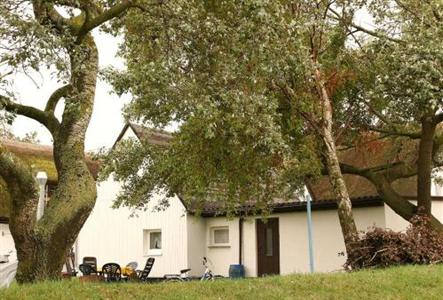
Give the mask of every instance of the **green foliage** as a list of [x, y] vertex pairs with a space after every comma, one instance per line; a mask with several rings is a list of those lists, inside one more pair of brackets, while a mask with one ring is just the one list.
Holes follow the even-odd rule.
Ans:
[[16, 72], [32, 72], [50, 68], [59, 75], [61, 75], [61, 79], [66, 79], [69, 72], [69, 61], [66, 51], [66, 45], [73, 44], [73, 38], [70, 34], [60, 35], [56, 34], [56, 28], [40, 24], [33, 15], [30, 1], [22, 1], [19, 3], [13, 0], [5, 0], [0, 2], [0, 43], [1, 47], [0, 56], [0, 62], [7, 67], [3, 69], [1, 75], [7, 74], [11, 75]]
[[[305, 113], [316, 115], [320, 113], [312, 74], [311, 43], [318, 43], [320, 61], [327, 76], [335, 78], [329, 87], [338, 106], [344, 98], [340, 92], [343, 88], [351, 66], [345, 45], [346, 33], [338, 22], [323, 18], [328, 6], [322, 4], [318, 6], [309, 1], [301, 1], [298, 5], [288, 1], [169, 1], [145, 14], [133, 10], [125, 20], [125, 39], [120, 52], [126, 58], [128, 69], [122, 73], [112, 70], [104, 72], [118, 94], [131, 93], [135, 99], [126, 109], [127, 116], [145, 124], [162, 127], [169, 124], [179, 124], [180, 128], [170, 145], [161, 155], [150, 159], [151, 167], [144, 169], [143, 179], [129, 175], [125, 183], [133, 190], [124, 192], [118, 203], [133, 205], [136, 182], [151, 182], [143, 188], [145, 192], [151, 189], [152, 178], [170, 191], [183, 195], [185, 199], [202, 200], [210, 198], [227, 203], [232, 210], [236, 205], [254, 199], [263, 208], [275, 197], [289, 198], [303, 185], [306, 178], [318, 176], [321, 165], [318, 141], [310, 126], [301, 115]], [[311, 37], [313, 26], [324, 33], [320, 36]], [[123, 157], [113, 156], [114, 161], [129, 162], [122, 150]], [[283, 87], [288, 87], [295, 95], [288, 95]], [[118, 174], [120, 168], [112, 168]]]
[[443, 37], [442, 21], [439, 16], [441, 9], [442, 1], [419, 1], [415, 0], [401, 1], [378, 1], [367, 1], [372, 14], [376, 16], [377, 24], [380, 33], [387, 37], [392, 36], [398, 37], [400, 41], [396, 42], [382, 37], [372, 41], [364, 48], [361, 54], [361, 67], [360, 71], [366, 73], [364, 85], [362, 89], [364, 100], [369, 101], [375, 109], [384, 114], [391, 124], [383, 124], [388, 127], [394, 124], [404, 127], [415, 125], [421, 121], [424, 116], [432, 116], [443, 109], [443, 49], [440, 42]]

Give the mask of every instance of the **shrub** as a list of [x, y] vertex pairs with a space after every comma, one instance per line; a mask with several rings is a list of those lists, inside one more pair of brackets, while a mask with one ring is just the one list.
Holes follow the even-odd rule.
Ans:
[[383, 229], [374, 227], [365, 233], [361, 234], [348, 254], [348, 258], [345, 264], [345, 269], [350, 270], [356, 270], [364, 268], [381, 268], [385, 267], [409, 264], [434, 264], [443, 262], [443, 235], [439, 232], [431, 228], [429, 218], [421, 216], [416, 216], [411, 221], [410, 225], [405, 232], [397, 232], [387, 229]]

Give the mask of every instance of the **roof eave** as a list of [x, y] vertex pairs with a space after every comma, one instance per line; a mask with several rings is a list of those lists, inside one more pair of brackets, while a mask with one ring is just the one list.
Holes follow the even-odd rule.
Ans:
[[[287, 203], [282, 203], [274, 205], [272, 209], [272, 213], [280, 213], [297, 212], [306, 211], [307, 207], [307, 202], [289, 202]], [[383, 202], [382, 198], [378, 196], [372, 197], [366, 197], [354, 199], [352, 201], [353, 207], [371, 207], [382, 206], [384, 202]], [[312, 210], [333, 210], [338, 208], [337, 204], [335, 200], [328, 200], [324, 201], [313, 201], [311, 205]], [[201, 217], [222, 217], [227, 215], [227, 212], [213, 211], [202, 211], [200, 214]], [[249, 209], [244, 207], [237, 210], [234, 214], [234, 216], [247, 216], [252, 214], [248, 214]], [[186, 211], [192, 215], [196, 214], [196, 212], [191, 210]], [[256, 212], [260, 215], [260, 210]]]

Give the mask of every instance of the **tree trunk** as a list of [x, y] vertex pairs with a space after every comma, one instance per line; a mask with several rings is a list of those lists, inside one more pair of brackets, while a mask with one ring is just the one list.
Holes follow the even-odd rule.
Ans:
[[335, 143], [333, 136], [332, 127], [333, 122], [332, 115], [332, 107], [329, 95], [322, 79], [320, 71], [316, 68], [314, 71], [314, 75], [317, 87], [321, 100], [322, 119], [320, 131], [324, 147], [324, 155], [329, 178], [338, 207], [338, 214], [347, 253], [352, 248], [352, 244], [357, 240], [358, 234], [352, 211], [352, 205], [344, 179], [341, 171]]
[[435, 133], [436, 125], [432, 118], [424, 118], [422, 121], [422, 133], [419, 146], [418, 159], [417, 165], [418, 169], [417, 176], [417, 201], [418, 213], [421, 213], [427, 216], [431, 216], [431, 211], [432, 201], [431, 196], [432, 170], [433, 166], [432, 162], [433, 156], [433, 140]]
[[62, 123], [54, 136], [54, 159], [58, 175], [58, 185], [45, 210], [43, 217], [37, 223], [35, 214], [37, 201], [27, 199], [28, 207], [15, 208], [16, 213], [11, 217], [11, 230], [16, 246], [19, 263], [16, 279], [20, 283], [59, 279], [68, 251], [72, 246], [95, 204], [96, 196], [96, 186], [95, 181], [89, 170], [85, 161], [84, 147], [85, 135], [92, 113], [98, 69], [98, 53], [92, 36], [88, 34], [80, 45], [71, 50], [71, 92], [65, 99], [65, 108]]

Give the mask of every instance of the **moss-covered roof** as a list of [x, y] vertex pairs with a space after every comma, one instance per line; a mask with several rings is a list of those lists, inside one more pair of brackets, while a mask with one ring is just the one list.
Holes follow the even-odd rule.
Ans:
[[[5, 149], [18, 157], [24, 162], [29, 165], [35, 176], [38, 171], [46, 171], [48, 178], [48, 183], [53, 185], [57, 184], [58, 176], [56, 168], [53, 159], [53, 151], [51, 146], [40, 145], [8, 140], [6, 140], [1, 142]], [[7, 218], [9, 215], [9, 195], [6, 190], [4, 183], [0, 179], [0, 218]], [[87, 158], [87, 163], [90, 170], [94, 177], [97, 177], [99, 166], [98, 162], [88, 159]]]
[[40, 171], [43, 171], [47, 173], [49, 182], [57, 182], [57, 173], [53, 159], [52, 147], [50, 146], [39, 145], [21, 142], [11, 141], [5, 141], [2, 143], [5, 148], [31, 167], [32, 171], [36, 173]]

